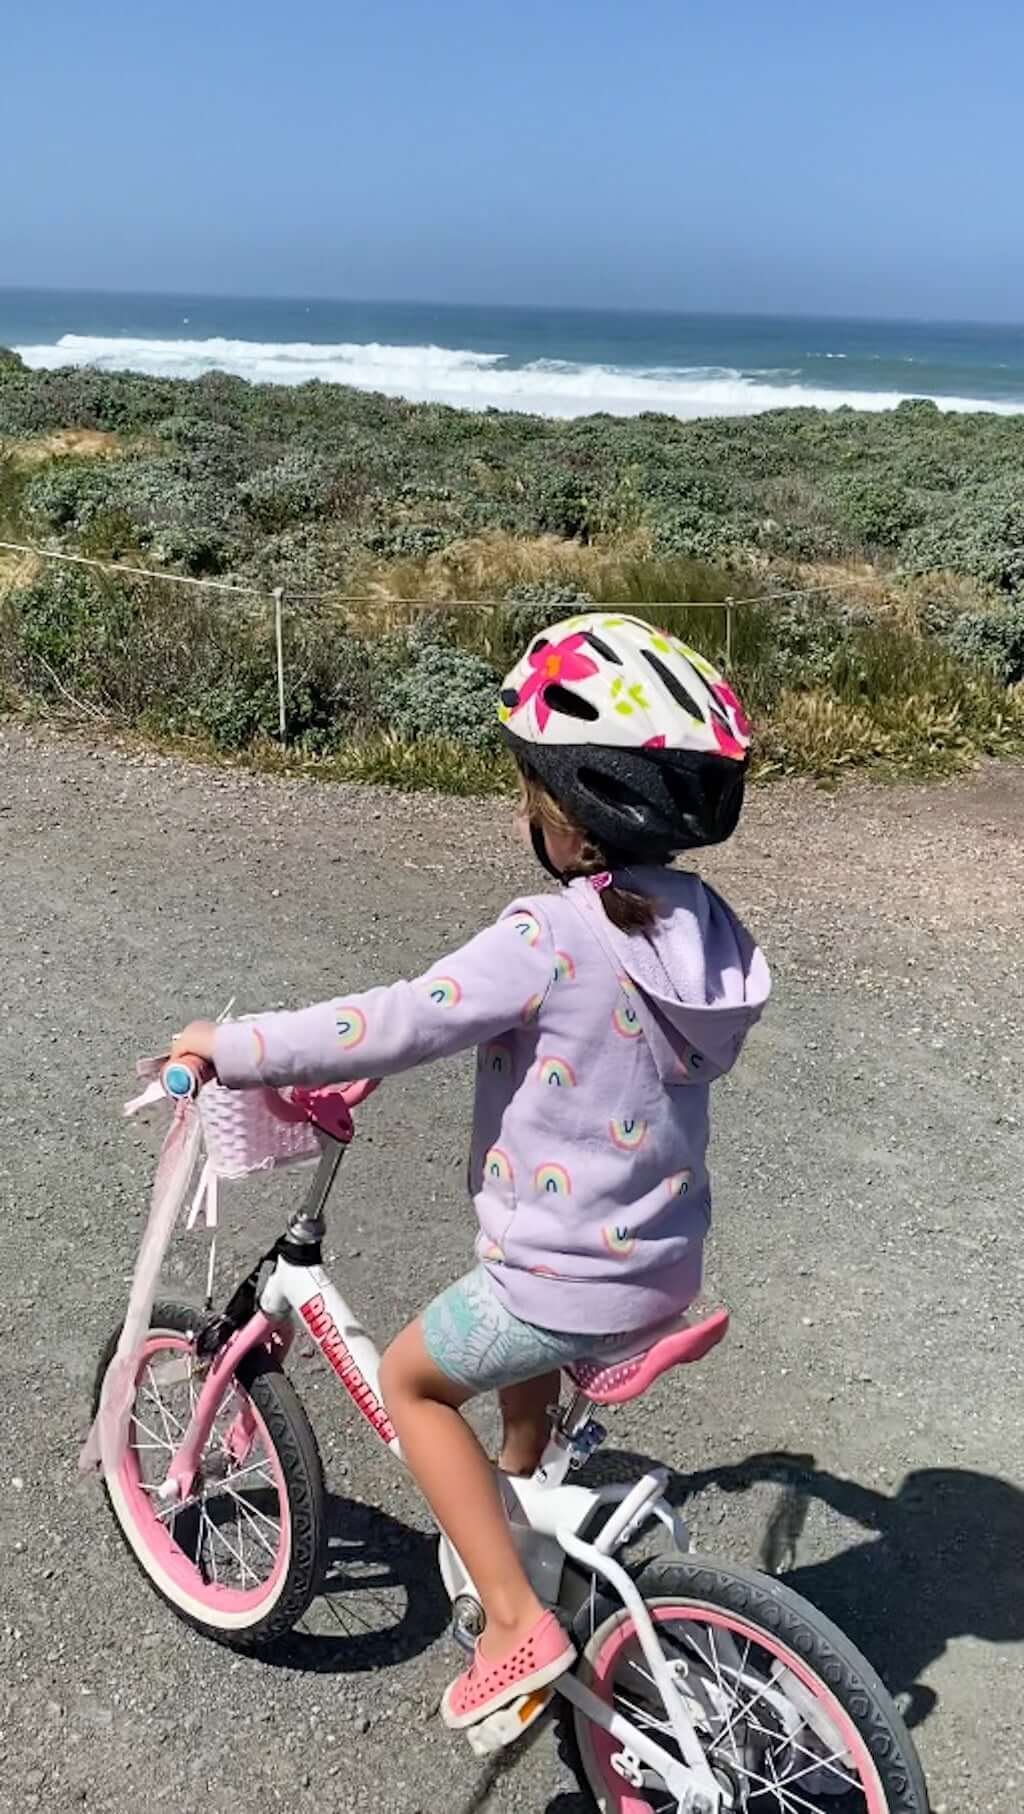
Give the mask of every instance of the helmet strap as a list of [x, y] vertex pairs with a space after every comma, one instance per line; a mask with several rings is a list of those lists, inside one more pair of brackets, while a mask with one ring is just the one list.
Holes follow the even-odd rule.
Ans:
[[549, 856], [542, 826], [535, 821], [530, 820], [530, 837], [535, 856], [549, 876], [563, 884], [567, 878], [554, 866]]

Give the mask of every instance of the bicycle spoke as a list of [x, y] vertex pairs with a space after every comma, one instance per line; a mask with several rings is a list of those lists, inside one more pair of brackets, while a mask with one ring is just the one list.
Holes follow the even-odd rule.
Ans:
[[[835, 1767], [846, 1762], [847, 1754], [844, 1750], [835, 1751], [826, 1757], [819, 1757], [794, 1737], [787, 1737], [782, 1741], [789, 1749], [800, 1754], [809, 1761], [798, 1770], [788, 1773], [783, 1780], [783, 1785], [788, 1788], [792, 1784], [800, 1781], [817, 1771], [830, 1771], [847, 1790], [859, 1787], [856, 1779], [848, 1776], [843, 1769]], [[778, 1734], [771, 1732], [755, 1720], [751, 1720], [758, 1734], [779, 1743]]]
[[[244, 1500], [227, 1488], [227, 1496], [237, 1505], [239, 1510], [245, 1517], [249, 1517], [250, 1528], [250, 1537], [254, 1539], [259, 1546], [272, 1560], [276, 1560], [277, 1550], [266, 1539], [253, 1519], [249, 1515], [249, 1509]], [[265, 1520], [276, 1535], [280, 1536], [280, 1527], [269, 1520]], [[241, 1535], [243, 1528], [240, 1520], [236, 1527]]]
[[[164, 1426], [165, 1436], [170, 1446], [174, 1446], [175, 1441], [180, 1439], [183, 1429], [178, 1419], [170, 1412], [157, 1386], [151, 1363], [147, 1369], [149, 1384], [142, 1387], [142, 1396], [149, 1399], [156, 1407]], [[178, 1434], [176, 1439], [169, 1426], [168, 1417], [177, 1425]]]
[[169, 1454], [174, 1452], [174, 1444], [161, 1438], [158, 1433], [142, 1422], [137, 1409], [133, 1413], [133, 1422], [136, 1428], [141, 1430], [150, 1440], [150, 1446], [158, 1448]]
[[645, 1730], [655, 1730], [669, 1737], [673, 1737], [671, 1725], [667, 1719], [659, 1719], [620, 1693], [616, 1695], [616, 1705], [632, 1714], [638, 1726]]
[[[767, 1637], [762, 1641], [751, 1631], [703, 1620], [697, 1611], [657, 1623], [658, 1636], [667, 1660], [679, 1667], [678, 1691], [690, 1702], [688, 1711], [710, 1766], [728, 1772], [734, 1781], [737, 1806], [774, 1810], [774, 1814], [828, 1814], [836, 1805], [846, 1814], [867, 1814], [867, 1780], [830, 1708], [827, 1690], [808, 1683], [817, 1706], [813, 1710], [799, 1692], [790, 1667]], [[614, 1706], [622, 1716], [677, 1754], [678, 1748], [660, 1689], [635, 1640], [619, 1656], [612, 1688]], [[664, 1807], [657, 1793], [652, 1799], [652, 1809]]]
[[247, 1464], [241, 1468], [232, 1471], [225, 1478], [234, 1487], [250, 1473], [256, 1471], [258, 1478], [258, 1482], [272, 1491], [277, 1491], [272, 1478], [266, 1470], [267, 1466], [266, 1462]]

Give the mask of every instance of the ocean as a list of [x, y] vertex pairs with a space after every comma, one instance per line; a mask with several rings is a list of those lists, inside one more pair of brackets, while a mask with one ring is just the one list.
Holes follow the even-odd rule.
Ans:
[[317, 379], [402, 397], [480, 409], [493, 406], [565, 418], [600, 411], [626, 416], [654, 410], [682, 418], [746, 414], [799, 405], [885, 409], [911, 397], [930, 397], [945, 409], [1024, 412], [1024, 328], [1010, 326], [512, 307], [0, 290], [0, 345], [13, 346], [32, 368], [73, 364], [188, 378], [219, 369], [251, 380], [295, 384]]

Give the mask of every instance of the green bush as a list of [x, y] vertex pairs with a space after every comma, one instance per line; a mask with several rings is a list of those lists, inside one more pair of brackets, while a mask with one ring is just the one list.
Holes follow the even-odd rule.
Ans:
[[900, 550], [903, 564], [911, 573], [939, 569], [969, 575], [1006, 593], [1024, 589], [1024, 477], [999, 477], [983, 484], [975, 484], [952, 500], [944, 499], [942, 508], [904, 538]]
[[33, 530], [44, 536], [79, 531], [99, 513], [110, 509], [113, 499], [112, 462], [67, 458], [44, 464], [26, 480], [20, 502]]
[[378, 701], [381, 718], [400, 739], [413, 740], [418, 738], [450, 740], [479, 752], [500, 748], [496, 712], [499, 675], [489, 662], [456, 642], [454, 624], [441, 612], [430, 612], [420, 620], [401, 645], [391, 644], [403, 664], [381, 679]]
[[[1020, 744], [1024, 565], [1024, 418], [946, 414], [924, 404], [876, 414], [790, 409], [751, 419], [683, 422], [660, 416], [562, 421], [410, 404], [327, 385], [254, 386], [217, 373], [191, 383], [71, 369], [34, 373], [5, 357], [0, 369], [0, 495], [0, 518], [11, 540], [45, 540], [71, 550], [196, 577], [225, 574], [285, 594], [289, 737], [307, 754], [342, 769], [404, 777], [451, 773], [461, 786], [492, 771], [496, 733], [492, 707], [498, 678], [545, 625], [591, 602], [660, 619], [715, 660], [726, 658], [725, 612], [695, 606], [809, 584], [800, 564], [873, 556], [891, 566], [890, 600], [903, 605], [880, 622], [823, 598], [779, 599], [732, 613], [731, 662], [764, 727], [766, 760], [808, 772], [834, 772], [846, 761], [953, 763]], [[276, 736], [277, 707], [270, 603], [56, 569], [3, 601], [3, 687], [68, 704], [68, 695], [124, 721], [244, 748]], [[403, 621], [403, 595], [494, 597], [493, 607], [434, 610], [411, 636], [381, 635], [372, 612], [363, 636], [302, 596], [379, 592], [386, 623]], [[51, 457], [22, 443], [70, 427], [116, 434], [117, 458]], [[540, 574], [541, 583], [504, 590], [517, 573]], [[19, 570], [5, 563], [0, 588]]]
[[24, 508], [24, 492], [27, 476], [23, 467], [10, 455], [0, 452], [0, 529], [8, 539], [15, 539], [22, 523]]
[[423, 559], [440, 552], [454, 540], [454, 531], [442, 526], [418, 523], [402, 523], [373, 531], [365, 538], [368, 551], [379, 558], [392, 559], [412, 558]]
[[264, 532], [275, 533], [293, 523], [324, 514], [329, 506], [332, 489], [332, 474], [329, 462], [301, 448], [289, 453], [273, 465], [246, 478], [238, 487], [239, 502], [247, 517]]
[[909, 531], [922, 521], [923, 508], [904, 484], [888, 481], [881, 476], [856, 474], [842, 477], [830, 487], [837, 522], [845, 531], [843, 538], [846, 546], [861, 544], [873, 549], [892, 550], [899, 548]]
[[945, 630], [943, 639], [948, 649], [962, 661], [978, 666], [1006, 685], [1014, 685], [1024, 681], [1024, 601], [985, 612], [965, 612], [958, 615]]
[[[271, 612], [265, 605], [252, 609], [236, 598], [227, 605], [176, 586], [122, 583], [82, 568], [49, 568], [30, 586], [11, 592], [4, 606], [4, 664], [14, 682], [26, 691], [57, 703], [72, 700], [100, 709], [119, 720], [172, 734], [204, 736], [221, 749], [237, 749], [278, 732], [278, 702]], [[288, 619], [286, 638], [286, 711], [290, 741], [310, 750], [329, 749], [350, 734], [378, 725], [376, 673], [382, 654], [345, 630], [336, 617], [325, 620], [307, 609]]]

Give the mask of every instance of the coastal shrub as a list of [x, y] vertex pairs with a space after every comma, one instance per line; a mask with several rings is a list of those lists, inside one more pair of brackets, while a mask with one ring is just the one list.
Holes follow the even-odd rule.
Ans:
[[446, 527], [420, 523], [400, 523], [389, 527], [373, 531], [367, 536], [365, 544], [369, 552], [379, 558], [392, 559], [425, 559], [442, 551], [454, 538], [454, 532]]
[[21, 525], [24, 507], [24, 493], [27, 477], [26, 469], [11, 455], [0, 450], [0, 528], [9, 539], [14, 539]]
[[293, 523], [324, 514], [329, 505], [332, 491], [332, 472], [328, 462], [303, 448], [288, 453], [273, 465], [255, 473], [241, 482], [238, 488], [238, 501], [246, 516], [264, 532], [275, 533]]
[[[312, 522], [346, 522], [359, 530], [359, 546], [383, 559], [405, 560], [490, 530], [587, 546], [645, 535], [657, 560], [686, 556], [716, 563], [742, 552], [775, 560], [828, 560], [868, 548], [897, 555], [907, 570], [952, 569], [1014, 591], [1022, 579], [1015, 550], [1024, 539], [1024, 483], [1014, 476], [1024, 468], [1024, 423], [1012, 418], [952, 415], [921, 407], [873, 415], [793, 409], [749, 419], [683, 423], [653, 414], [627, 421], [603, 416], [571, 422], [403, 403], [317, 383], [291, 388], [252, 385], [217, 373], [185, 382], [76, 369], [31, 373], [7, 362], [0, 385], [0, 435], [17, 438], [80, 426], [119, 435], [131, 457], [113, 462], [111, 507], [132, 515], [140, 548], [159, 542], [155, 532], [193, 512], [204, 534], [230, 526], [234, 564], [247, 572], [261, 566], [268, 539]], [[102, 507], [89, 482], [64, 478], [37, 499], [49, 534], [74, 536]], [[182, 562], [196, 561], [188, 539], [180, 544]]]
[[[845, 744], [848, 761], [888, 765], [961, 763], [980, 750], [1004, 753], [1020, 743], [1024, 570], [1024, 418], [951, 414], [920, 404], [877, 414], [795, 408], [748, 419], [684, 422], [656, 415], [564, 421], [418, 405], [321, 384], [279, 389], [215, 374], [190, 382], [75, 369], [36, 373], [0, 360], [0, 517], [9, 537], [196, 577], [227, 575], [263, 588], [285, 587], [289, 737], [308, 759], [411, 782], [449, 769], [454, 786], [495, 771], [493, 693], [498, 677], [539, 629], [580, 607], [629, 608], [666, 623], [714, 660], [726, 660], [726, 612], [695, 606], [766, 594], [770, 602], [733, 611], [728, 656], [763, 728], [762, 761], [805, 772], [835, 773]], [[246, 749], [276, 737], [277, 709], [270, 602], [5, 563], [3, 685], [72, 709], [70, 699], [128, 721]], [[320, 607], [307, 597], [327, 591], [368, 596], [366, 604]], [[412, 599], [437, 605], [411, 633]], [[833, 589], [802, 601], [783, 594], [835, 581]], [[875, 560], [876, 585], [862, 588], [865, 555]]]
[[[221, 749], [237, 749], [278, 732], [278, 702], [271, 612], [262, 602], [251, 608], [234, 599], [229, 608], [178, 587], [141, 582], [131, 587], [84, 568], [48, 568], [29, 585], [10, 592], [5, 602], [5, 660], [12, 679], [25, 690], [58, 703], [79, 702], [123, 721], [175, 734], [203, 735]], [[377, 725], [375, 675], [379, 654], [332, 623], [331, 636], [313, 612], [307, 611], [288, 620], [286, 706], [290, 739], [302, 747], [323, 750], [353, 731]]]
[[98, 513], [110, 507], [115, 487], [112, 462], [68, 458], [50, 462], [40, 467], [26, 480], [22, 494], [21, 504], [32, 531], [44, 536], [77, 532]]
[[756, 687], [759, 698], [768, 699], [785, 686], [819, 687], [831, 681], [837, 660], [850, 643], [852, 613], [818, 598], [796, 599], [783, 595], [780, 599], [738, 611], [734, 620], [735, 659], [738, 667], [757, 674]]
[[594, 607], [593, 595], [582, 588], [554, 582], [546, 584], [518, 584], [507, 588], [502, 605], [493, 613], [491, 645], [492, 658], [505, 669], [518, 658], [531, 639], [556, 622]]
[[905, 486], [874, 475], [855, 475], [832, 482], [829, 491], [837, 522], [845, 531], [843, 538], [846, 546], [861, 544], [874, 549], [897, 549], [909, 531], [922, 520], [922, 506]]
[[381, 718], [399, 738], [408, 740], [437, 738], [453, 741], [479, 752], [497, 750], [500, 745], [496, 714], [499, 674], [489, 661], [458, 643], [451, 615], [435, 610], [424, 614], [402, 640], [392, 639], [396, 665], [390, 675], [381, 677], [377, 702]]
[[1001, 477], [960, 494], [903, 539], [900, 552], [903, 565], [911, 572], [940, 569], [968, 574], [1006, 593], [1024, 589], [1024, 478]]
[[744, 548], [756, 546], [760, 538], [760, 524], [755, 518], [734, 512], [719, 516], [693, 505], [682, 505], [652, 518], [653, 549], [656, 556], [671, 559], [680, 555], [702, 563], [715, 563], [731, 557]]
[[955, 617], [944, 631], [943, 639], [948, 649], [962, 661], [983, 668], [1006, 686], [1024, 682], [1024, 599], [1003, 608], [980, 612], [964, 612]]

